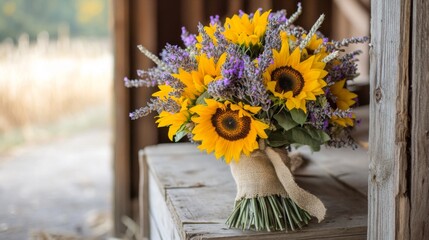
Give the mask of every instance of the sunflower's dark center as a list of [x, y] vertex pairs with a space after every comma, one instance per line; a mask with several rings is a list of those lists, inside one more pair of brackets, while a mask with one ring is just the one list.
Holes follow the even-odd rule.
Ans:
[[303, 77], [300, 72], [289, 66], [284, 66], [276, 69], [271, 73], [271, 79], [276, 82], [275, 91], [281, 93], [285, 92], [292, 91], [294, 97], [298, 95], [301, 91], [302, 90], [304, 85], [304, 81]]
[[223, 138], [230, 141], [234, 141], [246, 138], [250, 131], [251, 121], [250, 117], [246, 116], [239, 117], [239, 112], [227, 108], [227, 110], [217, 109], [214, 115], [212, 116], [211, 121], [214, 128], [218, 135]]

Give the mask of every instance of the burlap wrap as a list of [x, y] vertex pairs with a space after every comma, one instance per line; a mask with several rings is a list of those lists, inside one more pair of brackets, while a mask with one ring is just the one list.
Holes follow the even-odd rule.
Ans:
[[293, 176], [290, 169], [294, 170], [298, 167], [297, 165], [302, 163], [302, 159], [296, 155], [291, 160], [286, 150], [274, 149], [261, 145], [261, 149], [253, 152], [249, 157], [244, 155], [241, 157], [239, 163], [232, 161], [230, 165], [232, 174], [237, 186], [237, 192], [236, 199], [260, 197], [274, 195], [279, 195], [290, 198], [300, 207], [305, 210], [311, 215], [317, 218], [319, 222], [323, 220], [326, 212], [326, 209], [321, 201], [315, 196], [307, 192], [298, 186], [294, 180]]

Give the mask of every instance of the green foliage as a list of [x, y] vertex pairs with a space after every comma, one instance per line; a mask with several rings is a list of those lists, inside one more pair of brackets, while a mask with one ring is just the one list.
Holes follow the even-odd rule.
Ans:
[[201, 105], [206, 105], [205, 99], [207, 99], [211, 98], [210, 94], [206, 91], [203, 93], [197, 98], [196, 103], [196, 104]]
[[177, 142], [178, 142], [190, 132], [186, 129], [186, 124], [183, 124], [176, 133], [174, 137], [174, 141]]
[[292, 109], [290, 112], [291, 116], [294, 121], [300, 125], [302, 125], [306, 122], [307, 116], [307, 114], [303, 111], [299, 109]]
[[76, 0], [72, 1], [56, 0], [0, 0], [0, 41], [8, 37], [16, 39], [23, 33], [28, 33], [31, 39], [35, 39], [38, 33], [46, 30], [52, 38], [57, 38], [59, 29], [68, 29], [71, 37], [81, 36], [100, 37], [105, 37], [109, 35], [108, 26], [108, 10], [109, 0]]
[[304, 124], [307, 119], [307, 115], [301, 110], [292, 109], [294, 110], [288, 111], [282, 110], [273, 117], [277, 122], [279, 129], [269, 134], [268, 143], [271, 147], [281, 147], [286, 146], [291, 144], [300, 145], [307, 145], [311, 147], [315, 151], [319, 151], [321, 145], [330, 140], [329, 135], [323, 131], [315, 128], [313, 126]]
[[277, 122], [283, 129], [287, 131], [297, 126], [299, 123], [295, 121], [294, 120], [291, 115], [290, 112], [284, 111], [282, 111], [275, 115], [274, 114], [274, 118]]
[[291, 142], [298, 145], [307, 145], [311, 147], [313, 151], [318, 151], [320, 150], [320, 146], [329, 140], [329, 136], [325, 133], [322, 131], [310, 126], [305, 126], [304, 128], [298, 127], [294, 128], [289, 131], [285, 132], [285, 138], [289, 140]]
[[267, 135], [269, 136], [268, 140], [268, 144], [272, 147], [282, 147], [290, 144], [289, 140], [287, 139], [285, 133], [284, 135], [283, 131], [276, 131], [269, 134]]

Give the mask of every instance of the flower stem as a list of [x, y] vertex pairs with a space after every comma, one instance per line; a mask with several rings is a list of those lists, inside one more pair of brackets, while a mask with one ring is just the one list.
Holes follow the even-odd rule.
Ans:
[[291, 199], [276, 195], [271, 196], [248, 198], [244, 198], [236, 202], [233, 211], [225, 223], [231, 228], [235, 228], [244, 230], [269, 231], [288, 231], [289, 228], [293, 231], [308, 224], [311, 219], [311, 217], [306, 211], [302, 209], [294, 202]]

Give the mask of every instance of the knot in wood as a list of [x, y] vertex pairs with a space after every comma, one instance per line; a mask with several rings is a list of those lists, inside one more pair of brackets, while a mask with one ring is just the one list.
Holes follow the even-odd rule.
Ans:
[[377, 87], [375, 90], [375, 99], [378, 104], [381, 100], [382, 98], [382, 91], [380, 87]]

